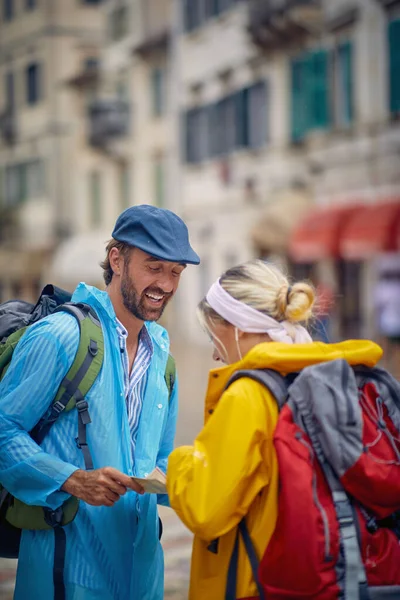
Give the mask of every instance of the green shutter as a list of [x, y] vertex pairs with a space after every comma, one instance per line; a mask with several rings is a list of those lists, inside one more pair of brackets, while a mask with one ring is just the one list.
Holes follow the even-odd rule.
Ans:
[[389, 46], [389, 70], [390, 92], [390, 109], [391, 113], [396, 113], [400, 111], [400, 19], [390, 21], [388, 30]]
[[307, 59], [306, 55], [293, 60], [291, 63], [291, 89], [292, 93], [291, 98], [291, 136], [293, 142], [298, 142], [303, 139], [308, 127], [308, 121], [307, 117], [308, 109], [308, 85], [309, 81], [306, 75]]
[[341, 79], [340, 84], [343, 95], [342, 102], [342, 122], [349, 125], [352, 121], [354, 116], [353, 105], [353, 47], [352, 42], [348, 41], [338, 46], [339, 72], [339, 76]]
[[329, 86], [329, 58], [327, 50], [320, 50], [310, 54], [308, 60], [308, 65], [310, 81], [310, 105], [309, 125], [311, 129], [324, 129], [330, 126]]

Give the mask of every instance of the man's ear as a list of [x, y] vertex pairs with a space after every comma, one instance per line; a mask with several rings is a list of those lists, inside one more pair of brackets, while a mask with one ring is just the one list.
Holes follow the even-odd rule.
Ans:
[[109, 262], [114, 274], [118, 276], [121, 274], [122, 264], [123, 258], [119, 251], [116, 247], [115, 247], [110, 250], [109, 255]]

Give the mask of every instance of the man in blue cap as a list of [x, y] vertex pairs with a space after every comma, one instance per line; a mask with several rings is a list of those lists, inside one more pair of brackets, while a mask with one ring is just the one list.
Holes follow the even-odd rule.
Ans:
[[79, 343], [79, 328], [75, 318], [64, 312], [55, 313], [31, 326], [16, 348], [7, 375], [0, 384], [0, 482], [23, 502], [55, 510], [73, 495], [81, 500], [76, 518], [63, 528], [66, 537], [62, 587], [56, 585], [54, 536], [52, 531], [23, 531], [20, 547], [15, 600], [161, 600], [163, 596], [163, 561], [157, 503], [167, 503], [168, 497], [146, 493], [131, 477], [146, 477], [156, 466], [166, 473], [167, 458], [173, 447], [177, 414], [177, 380], [169, 391], [165, 379], [169, 350], [168, 333], [156, 322], [177, 289], [180, 277], [187, 264], [199, 264], [199, 257], [190, 246], [187, 227], [179, 217], [170, 211], [146, 205], [130, 207], [117, 218], [103, 266], [106, 292], [80, 282], [73, 295], [72, 302], [90, 304], [101, 322], [104, 339], [104, 357], [101, 371], [85, 399], [90, 407], [91, 422], [87, 427], [87, 441], [94, 464], [94, 470], [85, 470], [81, 447], [77, 442], [77, 422], [73, 410], [58, 419], [39, 447], [30, 437], [28, 433], [47, 411], [74, 359]]

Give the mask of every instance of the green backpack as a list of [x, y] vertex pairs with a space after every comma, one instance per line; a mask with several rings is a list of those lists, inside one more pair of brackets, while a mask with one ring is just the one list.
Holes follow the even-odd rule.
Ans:
[[[101, 369], [104, 355], [104, 341], [100, 322], [93, 308], [83, 303], [71, 303], [69, 293], [48, 284], [44, 289], [36, 305], [20, 301], [11, 301], [0, 305], [0, 381], [4, 376], [10, 363], [15, 348], [29, 325], [54, 312], [64, 311], [74, 316], [79, 324], [80, 338], [78, 349], [72, 365], [62, 382], [51, 406], [46, 414], [29, 434], [40, 445], [52, 426], [61, 414], [76, 408], [78, 417], [78, 432], [77, 445], [82, 450], [86, 469], [93, 469], [93, 464], [86, 438], [86, 426], [91, 422], [85, 397], [91, 388]], [[0, 484], [0, 557], [18, 558], [21, 529], [39, 530], [59, 528], [69, 523], [75, 518], [79, 505], [79, 500], [71, 496], [56, 512], [40, 506], [29, 506], [20, 501], [7, 492]], [[175, 380], [175, 360], [169, 355], [164, 376], [170, 398]]]

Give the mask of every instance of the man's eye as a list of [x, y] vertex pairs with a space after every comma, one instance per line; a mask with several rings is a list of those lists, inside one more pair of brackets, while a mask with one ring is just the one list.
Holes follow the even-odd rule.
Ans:
[[150, 270], [154, 272], [158, 272], [162, 269], [159, 267], [149, 267]]
[[182, 273], [182, 271], [176, 272], [172, 271], [174, 272], [172, 272], [174, 276], [178, 276], [179, 277]]

